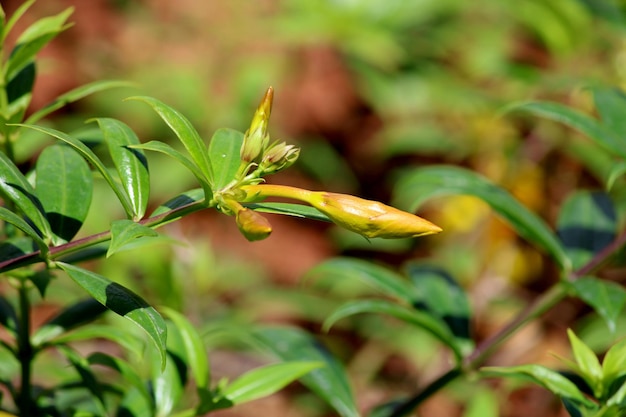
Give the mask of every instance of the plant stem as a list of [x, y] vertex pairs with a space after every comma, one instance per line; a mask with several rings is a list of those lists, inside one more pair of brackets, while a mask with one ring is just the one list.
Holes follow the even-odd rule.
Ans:
[[19, 394], [16, 402], [19, 410], [20, 417], [27, 417], [35, 415], [34, 410], [35, 409], [31, 395], [31, 369], [34, 353], [30, 340], [30, 301], [28, 295], [28, 290], [26, 287], [26, 282], [22, 281], [18, 290], [19, 294], [19, 303], [20, 315], [19, 326], [17, 335], [18, 339], [18, 357], [21, 369], [21, 384]]

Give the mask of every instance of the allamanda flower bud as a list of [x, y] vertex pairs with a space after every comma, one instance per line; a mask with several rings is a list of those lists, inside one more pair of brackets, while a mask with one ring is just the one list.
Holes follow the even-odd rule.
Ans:
[[240, 151], [241, 160], [247, 163], [254, 162], [257, 158], [261, 156], [269, 141], [269, 136], [267, 132], [273, 99], [273, 88], [269, 87], [266, 93], [258, 107], [254, 115], [249, 128], [245, 133], [243, 142]]
[[268, 220], [259, 213], [248, 208], [244, 208], [236, 213], [236, 222], [240, 231], [248, 241], [256, 241], [265, 239], [272, 233], [272, 227]]
[[299, 156], [300, 149], [293, 145], [289, 145], [284, 142], [273, 145], [264, 154], [259, 167], [264, 174], [272, 174], [284, 169], [292, 165], [296, 161]]
[[379, 237], [384, 238], [402, 238], [422, 236], [441, 232], [441, 228], [422, 218], [376, 201], [367, 200], [349, 195], [324, 192], [313, 192], [308, 200], [311, 205], [327, 216], [335, 223], [340, 226], [369, 238]]

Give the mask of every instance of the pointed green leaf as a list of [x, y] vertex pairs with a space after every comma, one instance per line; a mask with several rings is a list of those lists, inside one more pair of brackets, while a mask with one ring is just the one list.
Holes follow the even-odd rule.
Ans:
[[507, 111], [522, 111], [562, 123], [581, 132], [612, 153], [626, 159], [626, 147], [621, 139], [610, 129], [593, 118], [585, 114], [578, 111], [557, 103], [545, 102], [527, 102], [523, 103], [517, 103], [507, 107]]
[[557, 223], [557, 231], [567, 254], [571, 261], [574, 268], [578, 269], [590, 261], [592, 257], [611, 243], [615, 238], [617, 231], [617, 214], [613, 203], [608, 195], [600, 191], [593, 192], [580, 190], [570, 195], [562, 205]]
[[187, 358], [187, 363], [193, 373], [196, 385], [200, 389], [204, 389], [208, 387], [210, 376], [210, 372], [207, 353], [206, 349], [198, 332], [186, 317], [172, 309], [165, 307], [160, 307], [161, 312], [174, 323], [179, 332], [183, 342]]
[[602, 363], [603, 373], [603, 378], [606, 384], [609, 385], [618, 378], [626, 374], [626, 339], [623, 339], [616, 343], [606, 352]]
[[158, 368], [152, 370], [152, 387], [155, 404], [155, 415], [160, 416], [169, 416], [174, 408], [179, 402], [183, 393], [183, 384], [184, 376], [180, 374], [175, 358], [168, 352], [165, 368], [162, 370]]
[[244, 134], [235, 130], [222, 128], [217, 130], [212, 137], [209, 146], [209, 156], [213, 172], [213, 188], [216, 190], [222, 189], [233, 180], [241, 163], [240, 152]]
[[626, 161], [616, 162], [616, 163], [612, 164], [609, 170], [606, 181], [606, 189], [611, 190], [618, 178], [626, 174]]
[[91, 298], [74, 304], [64, 309], [51, 319], [38, 328], [32, 337], [31, 342], [33, 346], [37, 347], [62, 334], [72, 329], [92, 322], [103, 314], [107, 309], [101, 303]]
[[48, 43], [61, 32], [70, 26], [64, 23], [72, 13], [74, 8], [69, 8], [56, 15], [43, 18], [36, 21], [23, 32], [18, 39], [14, 49], [6, 64], [6, 79], [12, 79], [15, 74], [31, 61], [38, 52]]
[[187, 191], [171, 199], [157, 207], [151, 215], [151, 217], [154, 217], [170, 211], [190, 205], [204, 200], [204, 191], [199, 188]]
[[337, 309], [324, 321], [323, 327], [326, 331], [337, 321], [356, 314], [369, 313], [386, 314], [425, 330], [454, 351], [456, 359], [461, 359], [463, 354], [461, 347], [444, 321], [437, 317], [423, 312], [414, 310], [394, 303], [386, 300], [378, 300], [370, 299], [368, 300], [360, 300], [350, 301], [342, 305]]
[[92, 174], [87, 163], [76, 151], [65, 145], [57, 144], [45, 148], [38, 158], [36, 168], [36, 187], [35, 191], [45, 210], [53, 232], [65, 242], [70, 241], [77, 233], [87, 216], [91, 202], [93, 187], [93, 181]]
[[[596, 87], [592, 88], [594, 99], [594, 103], [604, 125], [608, 127], [613, 132], [617, 138], [622, 138], [626, 130], [626, 120], [623, 116], [626, 111], [626, 96], [622, 90], [617, 88]], [[626, 146], [626, 140], [622, 140], [622, 146]]]
[[542, 219], [530, 211], [506, 191], [485, 178], [469, 170], [452, 166], [432, 166], [413, 170], [400, 179], [394, 191], [395, 197], [398, 205], [413, 212], [424, 202], [434, 197], [456, 194], [472, 195], [481, 199], [487, 203], [514, 228], [519, 235], [543, 249], [555, 259], [563, 269], [569, 269], [570, 265], [563, 248], [558, 240]]
[[[48, 249], [46, 244], [41, 238], [36, 230], [31, 227], [28, 223], [14, 213], [4, 207], [0, 207], [0, 220], [11, 224], [15, 226], [22, 231], [32, 239], [37, 245], [42, 253], [43, 254], [47, 253]], [[4, 258], [2, 255], [0, 258]]]
[[[33, 4], [37, 0], [27, 0], [20, 5], [14, 12], [7, 22], [4, 28], [1, 39], [4, 41], [6, 36], [12, 29], [16, 23]], [[1, 10], [1, 4], [0, 7]]]
[[51, 113], [65, 106], [95, 93], [114, 88], [125, 87], [129, 87], [133, 85], [132, 83], [124, 81], [112, 80], [99, 80], [73, 89], [59, 96], [52, 102], [29, 116], [24, 123], [27, 124], [31, 124], [35, 123]]
[[118, 220], [111, 223], [111, 240], [109, 248], [107, 252], [107, 258], [118, 252], [134, 248], [141, 244], [148, 243], [144, 238], [154, 238], [159, 237], [159, 234], [154, 230], [149, 227], [134, 222], [130, 220], [125, 219], [123, 220]]
[[321, 221], [325, 221], [330, 222], [330, 220], [327, 216], [310, 206], [300, 204], [272, 202], [265, 202], [261, 203], [245, 203], [244, 206], [245, 206], [259, 212], [278, 214]]
[[209, 184], [213, 184], [213, 176], [207, 148], [196, 130], [186, 117], [174, 109], [162, 102], [154, 98], [145, 96], [136, 96], [128, 99], [143, 101], [148, 104], [164, 121], [172, 130], [185, 147], [198, 168], [203, 174], [203, 176]]
[[319, 342], [304, 331], [294, 328], [265, 327], [256, 329], [253, 334], [260, 343], [284, 361], [301, 361], [322, 362], [326, 366], [313, 370], [302, 378], [301, 382], [334, 408], [341, 417], [359, 417], [358, 413], [345, 371], [339, 361]]
[[616, 283], [607, 281], [592, 277], [582, 277], [570, 283], [575, 295], [593, 308], [605, 321], [610, 330], [614, 333], [616, 326], [616, 322], [626, 302], [626, 289], [622, 286]]
[[149, 197], [150, 186], [147, 160], [142, 150], [128, 147], [139, 144], [139, 140], [136, 135], [129, 126], [117, 120], [109, 118], [100, 118], [96, 120], [100, 127], [103, 133], [104, 139], [108, 146], [110, 154], [116, 168], [123, 187], [130, 200], [134, 213], [133, 220], [138, 221], [144, 216]]
[[67, 346], [59, 346], [57, 350], [66, 357], [79, 375], [81, 380], [80, 385], [88, 390], [92, 395], [92, 399], [96, 399], [98, 400], [93, 402], [97, 405], [97, 411], [99, 415], [107, 415], [106, 410], [103, 387], [99, 382], [89, 365], [89, 363], [86, 358], [81, 357], [77, 352]]
[[594, 397], [599, 398], [602, 396], [602, 384], [603, 370], [597, 357], [590, 348], [581, 341], [570, 328], [567, 332], [575, 360], [581, 375], [592, 389], [594, 393]]
[[189, 170], [198, 180], [202, 184], [208, 184], [202, 173], [194, 163], [186, 156], [169, 145], [165, 143], [157, 141], [151, 141], [146, 143], [130, 146], [134, 149], [143, 149], [163, 153], [175, 159]]
[[96, 168], [112, 189], [123, 206], [126, 213], [129, 218], [133, 218], [133, 211], [131, 203], [123, 188], [121, 186], [111, 175], [104, 164], [102, 162], [86, 145], [79, 140], [58, 130], [40, 126], [21, 124], [21, 126], [45, 133], [58, 139], [72, 147], [92, 165]]
[[590, 407], [594, 407], [595, 404], [584, 396], [574, 383], [559, 373], [540, 365], [530, 364], [532, 365], [525, 365], [509, 367], [484, 367], [479, 370], [483, 377], [508, 377], [521, 379], [533, 382], [547, 389], [556, 395], [560, 397], [568, 399], [576, 403]]
[[46, 240], [50, 240], [52, 236], [52, 232], [41, 203], [37, 198], [34, 190], [28, 181], [15, 165], [5, 154], [0, 152], [0, 193], [10, 199], [39, 230], [42, 236]]
[[162, 366], [165, 365], [166, 350], [165, 346], [166, 340], [166, 324], [162, 317], [140, 297], [128, 289], [112, 281], [105, 277], [75, 266], [57, 261], [57, 265], [63, 270], [80, 286], [98, 301], [117, 314], [128, 319], [143, 329], [147, 334], [159, 352]]
[[273, 364], [254, 369], [248, 372], [236, 379], [222, 390], [221, 394], [233, 404], [240, 404], [268, 396], [280, 390], [290, 383], [305, 375], [313, 370], [325, 365], [320, 362], [285, 362], [283, 363]]
[[402, 300], [408, 303], [412, 303], [420, 298], [420, 293], [405, 278], [391, 270], [368, 261], [351, 258], [337, 257], [324, 262], [311, 269], [307, 274], [307, 278], [323, 279], [327, 282], [340, 281], [347, 279], [358, 279], [386, 295]]
[[59, 345], [66, 344], [78, 341], [87, 341], [97, 339], [103, 339], [108, 340], [122, 347], [127, 351], [133, 354], [137, 357], [141, 357], [145, 352], [145, 343], [133, 334], [124, 328], [117, 327], [110, 325], [101, 325], [91, 324], [74, 330], [69, 333], [64, 333], [48, 341], [47, 344]]

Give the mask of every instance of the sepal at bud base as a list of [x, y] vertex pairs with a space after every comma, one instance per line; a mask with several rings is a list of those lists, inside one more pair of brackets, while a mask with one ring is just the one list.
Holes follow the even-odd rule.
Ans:
[[376, 201], [368, 200], [349, 195], [325, 192], [315, 192], [310, 195], [308, 202], [335, 223], [340, 226], [369, 238], [405, 238], [423, 236], [442, 232], [441, 228], [418, 216], [395, 208]]
[[260, 163], [259, 168], [263, 174], [272, 174], [289, 167], [298, 159], [299, 155], [300, 149], [293, 145], [288, 145], [285, 141], [271, 146], [264, 154]]

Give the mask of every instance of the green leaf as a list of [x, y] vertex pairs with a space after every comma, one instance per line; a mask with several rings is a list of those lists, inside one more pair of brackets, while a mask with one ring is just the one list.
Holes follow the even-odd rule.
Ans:
[[120, 185], [111, 175], [106, 167], [98, 157], [83, 143], [79, 140], [57, 130], [45, 127], [32, 125], [26, 125], [22, 124], [18, 126], [26, 127], [49, 135], [54, 137], [71, 146], [92, 165], [96, 168], [112, 189], [123, 206], [126, 213], [129, 218], [133, 218], [133, 211], [131, 203], [128, 196]]
[[130, 200], [134, 215], [132, 220], [138, 221], [144, 216], [149, 197], [150, 185], [147, 160], [142, 150], [128, 147], [139, 144], [139, 140], [136, 135], [129, 126], [117, 120], [109, 118], [99, 118], [94, 120], [96, 120], [103, 133], [104, 139], [108, 146], [110, 154], [116, 168], [123, 187]]
[[217, 130], [212, 137], [209, 146], [209, 156], [213, 172], [213, 189], [218, 190], [222, 189], [234, 179], [239, 167], [241, 163], [240, 155], [240, 151], [244, 136], [241, 132], [231, 129], [222, 128]]
[[109, 340], [122, 347], [137, 357], [144, 356], [145, 344], [133, 334], [127, 330], [122, 328], [109, 325], [100, 325], [91, 323], [89, 326], [79, 328], [69, 333], [64, 333], [48, 341], [47, 344], [59, 345], [66, 344], [78, 341], [87, 341], [97, 339], [102, 339]]
[[[606, 126], [615, 134], [616, 138], [622, 138], [626, 131], [626, 121], [623, 116], [626, 111], [626, 96], [622, 90], [617, 88], [596, 87], [592, 88], [595, 105], [603, 123]], [[622, 139], [622, 147], [626, 145], [626, 141]]]
[[530, 381], [547, 389], [556, 395], [574, 402], [591, 408], [596, 405], [584, 396], [574, 383], [561, 374], [541, 365], [529, 364], [531, 365], [525, 365], [509, 367], [484, 367], [479, 370], [483, 377], [505, 377], [516, 378]]
[[175, 357], [168, 352], [166, 364], [163, 370], [155, 368], [152, 371], [152, 388], [155, 404], [155, 416], [169, 416], [174, 408], [179, 402], [183, 393], [183, 385], [184, 375], [181, 375], [177, 366]]
[[606, 189], [611, 190], [618, 178], [626, 174], [626, 161], [620, 161], [622, 162], [617, 162], [611, 165], [606, 180]]
[[619, 284], [592, 277], [582, 277], [570, 283], [575, 295], [593, 308], [606, 322], [611, 332], [615, 332], [616, 322], [626, 302], [626, 290]]
[[405, 322], [423, 329], [452, 349], [458, 361], [461, 359], [463, 354], [461, 347], [445, 322], [439, 318], [430, 314], [408, 308], [386, 300], [378, 300], [371, 299], [367, 300], [358, 300], [350, 301], [342, 305], [337, 309], [324, 321], [323, 327], [326, 331], [336, 322], [342, 319], [356, 314], [369, 313], [387, 314]]
[[[0, 220], [13, 225], [25, 233], [36, 243], [40, 250], [42, 254], [46, 254], [48, 250], [47, 244], [40, 237], [38, 232], [34, 229], [25, 221], [14, 213], [4, 207], [0, 207]], [[15, 253], [16, 257], [19, 255]], [[0, 256], [1, 259], [5, 257]]]
[[[37, 0], [29, 0], [22, 3], [14, 12], [3, 29], [1, 41], [2, 40], [3, 42], [7, 34], [11, 31], [15, 24], [33, 4]], [[2, 7], [0, 4], [0, 10]]]
[[92, 399], [96, 399], [98, 400], [93, 402], [96, 404], [98, 415], [107, 415], [103, 389], [102, 385], [98, 381], [95, 375], [92, 371], [86, 358], [81, 357], [77, 352], [67, 346], [59, 346], [57, 350], [67, 358], [79, 375], [81, 380], [80, 385], [88, 390], [92, 395]]
[[159, 308], [163, 314], [173, 322], [181, 336], [185, 349], [188, 365], [193, 373], [196, 385], [200, 389], [207, 389], [210, 377], [210, 371], [206, 349], [198, 332], [189, 321], [186, 317], [172, 309], [165, 307]]
[[126, 390], [118, 408], [117, 416], [132, 417], [155, 417], [154, 408], [154, 404], [151, 398], [146, 398], [137, 388], [131, 387], [127, 390]]
[[568, 336], [572, 349], [573, 354], [580, 373], [594, 393], [594, 398], [601, 398], [603, 386], [602, 387], [603, 370], [597, 357], [592, 350], [577, 337], [571, 329], [567, 329]]
[[45, 17], [36, 21], [23, 32], [18, 39], [15, 48], [6, 63], [6, 79], [11, 80], [16, 73], [29, 63], [42, 48], [61, 32], [70, 26], [64, 23], [72, 13], [74, 8], [69, 8], [54, 16]]
[[[23, 112], [25, 111], [30, 101], [32, 90], [34, 83], [36, 71], [36, 67], [34, 62], [31, 63], [22, 68], [7, 84], [6, 89], [7, 99], [9, 104], [13, 103], [22, 97], [27, 96], [26, 100], [21, 101], [18, 111]], [[12, 115], [16, 112], [14, 108], [13, 110], [9, 110], [9, 114]]]
[[601, 191], [592, 192], [584, 190], [579, 190], [570, 195], [562, 205], [557, 222], [557, 231], [567, 254], [571, 261], [574, 269], [578, 269], [591, 260], [593, 256], [610, 244], [615, 239], [617, 228], [617, 217], [615, 208], [609, 196]]
[[75, 266], [57, 261], [57, 266], [66, 272], [75, 282], [89, 293], [95, 299], [117, 314], [130, 320], [144, 330], [159, 352], [162, 367], [165, 366], [166, 356], [166, 324], [162, 317], [140, 297], [125, 287], [111, 281], [105, 277]]
[[626, 339], [623, 339], [616, 343], [606, 352], [602, 363], [603, 373], [603, 379], [606, 385], [610, 386], [612, 382], [626, 374]]
[[310, 206], [300, 204], [272, 202], [265, 202], [263, 203], [245, 203], [243, 205], [256, 211], [267, 213], [284, 215], [321, 221], [331, 222], [327, 216]]
[[136, 96], [128, 99], [143, 101], [148, 104], [164, 121], [169, 126], [186, 148], [198, 169], [202, 172], [204, 178], [209, 184], [213, 184], [213, 175], [206, 145], [205, 145], [200, 136], [191, 123], [182, 114], [158, 100], [154, 98], [145, 96]]
[[114, 80], [99, 80], [73, 89], [59, 96], [52, 102], [29, 116], [24, 123], [27, 124], [33, 124], [53, 112], [71, 103], [75, 102], [92, 94], [114, 88], [125, 87], [129, 87], [133, 85], [132, 83], [124, 81]]
[[234, 404], [240, 404], [264, 397], [273, 394], [299, 378], [315, 369], [322, 367], [324, 364], [320, 362], [285, 362], [283, 363], [273, 364], [254, 369], [246, 373], [235, 380], [223, 389], [221, 394]]
[[35, 191], [44, 208], [53, 233], [66, 242], [71, 240], [79, 230], [87, 216], [92, 199], [93, 183], [92, 174], [88, 165], [80, 155], [70, 147], [60, 144], [56, 144], [45, 148], [38, 158], [36, 168], [36, 187]]
[[307, 272], [306, 278], [323, 279], [327, 282], [331, 281], [341, 281], [347, 279], [358, 279], [386, 295], [402, 300], [408, 303], [412, 303], [420, 298], [420, 294], [415, 287], [408, 282], [405, 278], [389, 269], [364, 260], [344, 257], [337, 257], [321, 263]]
[[424, 202], [434, 197], [456, 194], [463, 194], [475, 196], [483, 200], [487, 203], [514, 228], [519, 235], [543, 249], [554, 258], [563, 269], [570, 269], [570, 264], [564, 250], [559, 241], [542, 219], [530, 211], [506, 191], [485, 178], [469, 170], [452, 166], [432, 166], [412, 170], [397, 183], [394, 193], [398, 205], [413, 212]]
[[107, 258], [118, 252], [135, 248], [141, 245], [152, 242], [156, 238], [160, 238], [160, 235], [156, 231], [151, 228], [132, 221], [130, 220], [124, 219], [111, 222], [111, 242], [106, 256]]
[[626, 158], [626, 147], [620, 137], [617, 137], [612, 130], [600, 123], [595, 119], [585, 114], [578, 111], [557, 103], [545, 102], [527, 102], [523, 103], [517, 103], [507, 107], [506, 111], [521, 111], [552, 120], [560, 122], [583, 133], [598, 144], [610, 152], [623, 158]]
[[447, 272], [440, 268], [431, 265], [412, 263], [407, 266], [407, 273], [410, 279], [421, 294], [420, 298], [412, 302], [413, 307], [439, 318], [446, 323], [451, 332], [454, 336], [459, 347], [463, 354], [469, 354], [474, 346], [470, 331], [470, 320], [471, 314], [469, 302], [465, 291]]
[[52, 239], [52, 232], [41, 203], [37, 198], [34, 190], [28, 181], [15, 165], [4, 153], [0, 152], [0, 192], [15, 204], [38, 229], [42, 236], [46, 241]]
[[13, 306], [4, 296], [0, 296], [0, 323], [4, 329], [8, 330], [11, 335], [15, 336], [18, 328], [18, 323], [19, 323], [16, 310]]
[[206, 185], [208, 188], [208, 183], [199, 169], [188, 157], [165, 143], [158, 141], [151, 141], [146, 143], [130, 146], [134, 149], [143, 149], [162, 153], [175, 159], [185, 167], [197, 178], [200, 183]]
[[263, 327], [255, 330], [253, 336], [263, 345], [284, 361], [301, 361], [322, 362], [326, 366], [313, 370], [302, 378], [301, 382], [334, 408], [341, 417], [355, 417], [359, 416], [345, 371], [339, 361], [322, 345], [310, 335], [303, 331], [295, 328]]
[[187, 191], [171, 199], [157, 207], [151, 215], [151, 218], [185, 206], [199, 202], [204, 200], [204, 193], [203, 189], [199, 188]]
[[102, 315], [107, 309], [102, 304], [91, 298], [74, 304], [64, 309], [59, 313], [40, 327], [37, 330], [32, 336], [31, 342], [34, 347], [37, 347], [72, 329], [94, 321]]

